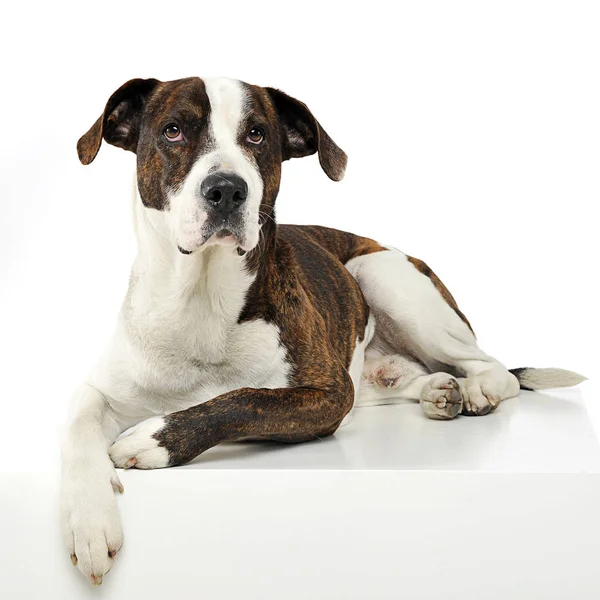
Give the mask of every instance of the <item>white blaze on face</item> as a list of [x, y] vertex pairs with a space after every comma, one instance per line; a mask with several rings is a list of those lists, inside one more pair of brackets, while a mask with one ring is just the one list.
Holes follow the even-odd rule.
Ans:
[[[203, 180], [213, 171], [220, 171], [234, 173], [244, 179], [248, 186], [248, 195], [243, 207], [244, 229], [244, 239], [239, 240], [240, 246], [245, 250], [250, 250], [258, 244], [259, 236], [259, 207], [262, 199], [263, 181], [255, 161], [252, 156], [241, 148], [239, 141], [245, 139], [245, 131], [241, 131], [242, 126], [246, 128], [247, 94], [242, 84], [236, 80], [224, 79], [205, 79], [204, 81], [210, 105], [209, 122], [209, 147], [206, 153], [201, 154], [180, 187], [169, 194], [169, 207], [166, 214], [169, 226], [178, 246], [191, 251], [197, 249], [207, 241], [204, 226], [209, 216], [204, 202], [199, 196], [198, 191]], [[248, 129], [252, 128], [253, 123], [247, 123]]]

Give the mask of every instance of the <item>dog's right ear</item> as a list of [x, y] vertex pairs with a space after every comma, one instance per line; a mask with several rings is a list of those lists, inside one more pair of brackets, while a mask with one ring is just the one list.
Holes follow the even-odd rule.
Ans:
[[77, 144], [78, 155], [82, 164], [86, 165], [91, 163], [97, 155], [103, 139], [108, 143], [130, 151], [135, 152], [137, 146], [141, 116], [148, 97], [160, 82], [155, 79], [132, 79], [115, 91], [109, 99], [103, 113], [87, 132], [79, 140]]

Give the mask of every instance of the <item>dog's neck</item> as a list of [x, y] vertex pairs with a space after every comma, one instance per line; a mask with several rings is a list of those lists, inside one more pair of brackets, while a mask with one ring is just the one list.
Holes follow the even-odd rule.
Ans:
[[224, 315], [236, 312], [233, 307], [241, 307], [245, 295], [255, 276], [247, 263], [249, 255], [240, 256], [234, 246], [215, 245], [188, 255], [182, 254], [168, 232], [162, 215], [152, 209], [146, 209], [137, 195], [134, 206], [134, 223], [138, 246], [138, 253], [132, 273], [132, 292], [139, 298], [143, 298], [143, 303], [147, 307], [165, 304], [184, 307], [195, 297], [204, 297], [204, 310]]
[[239, 333], [238, 322], [244, 308], [249, 290], [257, 275], [248, 269], [246, 264], [247, 256], [240, 256], [235, 247], [217, 245], [186, 255], [180, 252], [166, 228], [164, 216], [155, 210], [145, 208], [138, 197], [134, 206], [134, 221], [138, 247], [138, 253], [131, 272], [129, 287], [121, 312], [121, 318], [129, 343], [143, 356], [154, 361], [153, 372], [160, 372], [162, 381], [167, 375], [163, 370], [167, 364], [170, 373], [189, 364], [189, 357], [194, 357], [205, 365], [218, 365], [226, 361], [232, 337]]

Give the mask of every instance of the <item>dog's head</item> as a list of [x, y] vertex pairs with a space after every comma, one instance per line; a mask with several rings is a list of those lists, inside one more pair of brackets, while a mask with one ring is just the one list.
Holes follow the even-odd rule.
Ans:
[[121, 86], [109, 99], [102, 115], [79, 141], [77, 147], [81, 163], [88, 164], [94, 160], [103, 139], [109, 143], [137, 154], [137, 183], [142, 202], [150, 210], [159, 211], [172, 240], [184, 254], [215, 244], [235, 245], [243, 252], [257, 247], [261, 225], [274, 216], [273, 207], [279, 189], [282, 160], [318, 153], [321, 166], [330, 178], [337, 181], [343, 177], [347, 156], [332, 140], [303, 103], [275, 89], [255, 86], [234, 80], [189, 78], [167, 82], [150, 79], [134, 79]]

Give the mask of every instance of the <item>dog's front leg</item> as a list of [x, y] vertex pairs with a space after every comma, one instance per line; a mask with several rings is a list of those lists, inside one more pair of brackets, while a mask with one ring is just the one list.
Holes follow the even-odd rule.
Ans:
[[336, 384], [327, 390], [300, 387], [285, 389], [261, 389], [245, 388], [224, 394], [205, 403], [162, 417], [156, 417], [144, 422], [128, 436], [117, 441], [110, 450], [110, 456], [117, 467], [158, 468], [185, 464], [206, 450], [224, 441], [232, 441], [248, 437], [261, 437], [286, 442], [301, 442], [333, 434], [353, 404], [353, 387], [349, 375], [344, 373]]
[[74, 397], [72, 413], [63, 444], [62, 455], [61, 510], [65, 540], [73, 562], [92, 583], [97, 585], [102, 582], [102, 577], [111, 567], [115, 555], [122, 545], [122, 530], [115, 497], [115, 491], [123, 492], [123, 488], [108, 454], [108, 448], [117, 436], [127, 425], [114, 414], [103, 395], [91, 386], [83, 384]]

